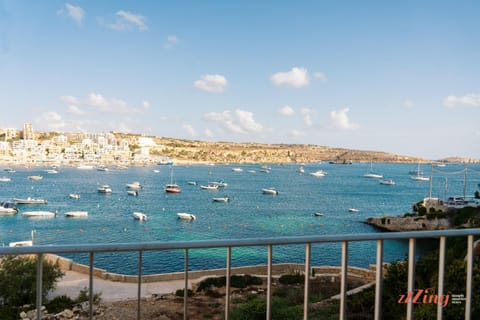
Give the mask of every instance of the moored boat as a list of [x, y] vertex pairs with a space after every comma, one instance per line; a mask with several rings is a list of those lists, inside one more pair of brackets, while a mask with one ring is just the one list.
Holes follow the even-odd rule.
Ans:
[[88, 211], [67, 211], [69, 212], [65, 212], [64, 215], [65, 217], [80, 218], [88, 217]]
[[322, 177], [328, 174], [326, 173], [328, 172], [326, 172], [322, 170], [318, 170], [314, 172], [311, 172], [310, 175], [313, 176], [318, 177]]
[[131, 183], [126, 184], [126, 186], [128, 189], [132, 189], [137, 190], [143, 188], [143, 187], [140, 182], [136, 181]]
[[69, 198], [74, 199], [80, 199], [80, 194], [75, 193], [71, 193], [70, 195], [69, 193]]
[[141, 212], [133, 212], [132, 215], [135, 220], [144, 221], [148, 220], [147, 219], [147, 215]]
[[358, 213], [359, 211], [359, 209], [355, 208], [349, 208], [348, 211], [352, 213]]
[[102, 185], [96, 190], [100, 193], [104, 193], [105, 194], [112, 193], [112, 189], [108, 186], [110, 185]]
[[216, 197], [212, 198], [212, 201], [215, 202], [228, 202], [230, 201], [229, 197], [225, 197], [227, 196], [223, 197]]
[[7, 182], [11, 181], [11, 178], [7, 177], [0, 177], [0, 182]]
[[185, 220], [196, 220], [196, 216], [194, 214], [188, 213], [177, 213], [177, 217], [180, 219]]
[[37, 198], [26, 197], [28, 198], [15, 198], [13, 199], [17, 205], [20, 204], [46, 204], [49, 202], [45, 199]]
[[0, 215], [13, 215], [17, 213], [18, 213], [18, 209], [15, 204], [14, 202], [8, 201], [2, 201], [4, 202], [0, 203]]
[[383, 185], [395, 185], [395, 181], [394, 183], [393, 179], [383, 179], [385, 180], [380, 180], [379, 183]]
[[279, 193], [275, 188], [271, 187], [272, 188], [263, 188], [262, 191], [263, 194], [278, 195]]
[[43, 178], [43, 176], [39, 175], [32, 175], [27, 177], [29, 178], [27, 179], [35, 181], [40, 180], [44, 179]]
[[57, 213], [58, 212], [46, 211], [27, 211], [22, 213], [22, 216], [27, 217], [32, 217], [32, 218], [36, 217], [43, 218], [56, 217]]

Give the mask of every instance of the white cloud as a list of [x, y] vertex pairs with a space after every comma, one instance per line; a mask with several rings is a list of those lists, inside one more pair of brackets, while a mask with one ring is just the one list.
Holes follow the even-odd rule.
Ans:
[[308, 72], [305, 68], [301, 68], [293, 67], [290, 71], [286, 72], [280, 72], [273, 74], [270, 78], [272, 82], [276, 85], [285, 85], [297, 88], [303, 87], [309, 85], [309, 77]]
[[455, 96], [451, 95], [446, 97], [443, 102], [444, 105], [448, 107], [453, 107], [462, 105], [471, 106], [476, 106], [474, 107], [480, 106], [480, 94], [466, 94], [468, 95], [460, 96]]
[[149, 30], [145, 22], [146, 18], [142, 15], [132, 13], [124, 10], [121, 10], [116, 12], [117, 19], [116, 19], [115, 23], [108, 25], [109, 28], [115, 30], [120, 31], [136, 29], [140, 31], [144, 31]]
[[68, 3], [66, 3], [65, 6], [65, 10], [61, 9], [57, 11], [57, 14], [63, 16], [68, 16], [74, 20], [77, 24], [81, 25], [83, 22], [85, 15], [85, 11], [79, 6], [75, 6]]
[[403, 104], [404, 107], [410, 108], [414, 106], [414, 103], [410, 100], [405, 100]]
[[194, 86], [198, 89], [203, 90], [208, 92], [219, 93], [223, 92], [225, 89], [228, 83], [227, 79], [224, 76], [216, 74], [214, 75], [203, 75], [202, 79], [194, 81]]
[[313, 123], [310, 115], [308, 114], [304, 116], [304, 121], [305, 125], [309, 126], [309, 127], [313, 125]]
[[150, 103], [147, 101], [143, 101], [142, 106], [142, 107], [144, 110], [148, 110], [150, 107]]
[[302, 108], [300, 111], [301, 114], [304, 115], [309, 115], [313, 113], [313, 110], [309, 108]]
[[285, 106], [279, 110], [279, 113], [284, 116], [291, 116], [295, 115], [295, 110], [289, 106], [287, 105]]
[[71, 114], [77, 115], [81, 115], [85, 114], [85, 112], [75, 105], [71, 105], [69, 106], [68, 107], [67, 112]]
[[220, 113], [212, 112], [204, 114], [204, 119], [211, 122], [215, 122], [220, 124], [224, 128], [230, 132], [243, 134], [250, 133], [257, 133], [263, 131], [263, 126], [259, 123], [254, 120], [254, 116], [252, 112], [237, 109], [233, 111], [234, 112], [227, 110]]
[[165, 45], [165, 48], [169, 48], [168, 49], [172, 48], [177, 45], [179, 40], [178, 39], [177, 37], [173, 35], [169, 35], [168, 37], [167, 35], [167, 41]]
[[55, 112], [46, 112], [41, 115], [39, 122], [46, 124], [49, 129], [56, 130], [66, 127], [66, 123], [62, 119], [61, 115]]
[[359, 127], [355, 124], [351, 123], [348, 116], [349, 108], [345, 108], [338, 111], [331, 111], [330, 114], [333, 126], [340, 129], [345, 130], [350, 130], [358, 128]]
[[68, 104], [77, 105], [79, 104], [79, 100], [74, 96], [73, 96], [65, 95], [67, 96], [62, 96], [61, 95], [60, 100]]
[[322, 82], [326, 82], [327, 80], [327, 78], [325, 74], [321, 72], [315, 72], [314, 74], [314, 78], [320, 80]]
[[184, 126], [183, 124], [183, 128], [190, 136], [194, 137], [197, 136], [197, 133], [195, 129], [190, 125], [189, 124], [185, 124]]
[[211, 130], [207, 128], [208, 129], [205, 129], [204, 133], [206, 137], [211, 138], [215, 136], [215, 135], [212, 130]]
[[305, 136], [305, 132], [294, 129], [290, 131], [290, 134], [295, 137], [304, 136]]

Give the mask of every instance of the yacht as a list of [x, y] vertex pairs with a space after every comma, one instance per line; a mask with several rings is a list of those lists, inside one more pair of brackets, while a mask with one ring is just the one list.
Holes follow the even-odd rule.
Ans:
[[379, 183], [383, 185], [395, 185], [395, 181], [394, 183], [393, 179], [383, 179], [385, 180], [380, 180]]
[[177, 213], [177, 217], [180, 219], [185, 220], [196, 220], [196, 216], [194, 214], [188, 213]]
[[108, 186], [110, 185], [103, 185], [98, 188], [97, 189], [98, 192], [101, 193], [107, 194], [112, 193], [112, 189]]

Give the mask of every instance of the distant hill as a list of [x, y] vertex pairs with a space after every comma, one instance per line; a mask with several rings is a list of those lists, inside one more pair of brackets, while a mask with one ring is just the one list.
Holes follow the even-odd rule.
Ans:
[[163, 146], [157, 150], [150, 151], [151, 153], [169, 157], [174, 159], [179, 162], [231, 163], [308, 163], [322, 161], [330, 161], [341, 164], [347, 164], [353, 162], [396, 162], [405, 163], [432, 162], [418, 157], [405, 156], [378, 151], [372, 151], [356, 150], [306, 144], [271, 144], [249, 143], [217, 142], [211, 142], [160, 137], [152, 137], [157, 144]]

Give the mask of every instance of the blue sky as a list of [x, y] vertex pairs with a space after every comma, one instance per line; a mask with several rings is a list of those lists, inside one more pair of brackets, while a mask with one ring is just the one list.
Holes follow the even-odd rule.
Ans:
[[432, 159], [454, 156], [480, 158], [480, 1], [146, 1], [42, 1], [0, 0], [0, 127], [22, 128], [23, 123], [30, 122], [38, 131], [106, 132], [111, 130], [160, 136], [211, 141], [278, 143], [299, 143], [389, 152]]

